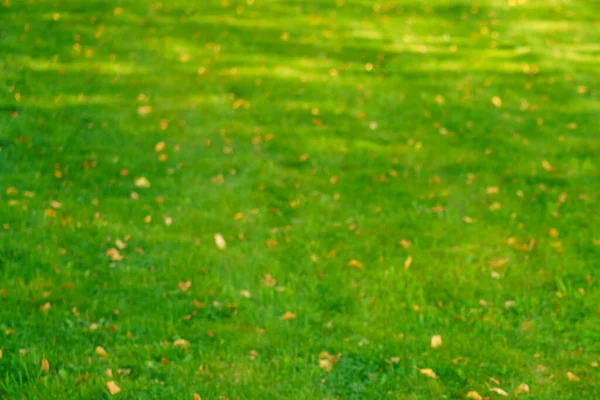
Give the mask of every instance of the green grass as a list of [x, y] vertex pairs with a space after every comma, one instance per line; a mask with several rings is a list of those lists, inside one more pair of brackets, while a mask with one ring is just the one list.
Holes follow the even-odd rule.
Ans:
[[[113, 398], [150, 399], [247, 399], [462, 399], [472, 390], [484, 397], [502, 398], [490, 388], [501, 388], [511, 395], [522, 382], [530, 386], [529, 399], [594, 399], [600, 397], [600, 216], [600, 90], [600, 4], [594, 0], [389, 0], [250, 0], [90, 1], [2, 0], [0, 14], [0, 399], [112, 399], [105, 384], [112, 379], [122, 390]], [[342, 355], [329, 371], [319, 365], [322, 351]], [[431, 336], [442, 335], [443, 346], [432, 349]], [[222, 233], [227, 248], [218, 249], [214, 237]], [[436, 372], [438, 380], [419, 373], [427, 367]], [[149, 187], [135, 186], [141, 176], [151, 182]], [[95, 354], [97, 345], [107, 350], [108, 358]], [[190, 343], [184, 349], [173, 343], [180, 338]], [[296, 319], [281, 320], [285, 312], [295, 313]], [[41, 368], [43, 358], [49, 361], [48, 373]], [[277, 284], [264, 284], [268, 273]]]

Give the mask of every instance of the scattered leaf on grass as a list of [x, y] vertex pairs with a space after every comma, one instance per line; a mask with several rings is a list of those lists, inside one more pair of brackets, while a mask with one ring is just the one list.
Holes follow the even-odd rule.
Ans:
[[281, 319], [285, 321], [289, 320], [294, 319], [296, 318], [296, 314], [291, 312], [286, 312], [282, 315]]
[[478, 392], [474, 391], [469, 391], [466, 396], [467, 399], [476, 400], [482, 400], [483, 398]]
[[514, 394], [517, 395], [521, 393], [529, 393], [530, 391], [530, 390], [529, 386], [525, 383], [521, 383], [515, 390]]
[[187, 348], [189, 344], [189, 343], [187, 340], [183, 339], [178, 339], [173, 342], [174, 346], [182, 348]]
[[123, 259], [123, 257], [119, 252], [118, 250], [114, 248], [111, 248], [106, 251], [106, 255], [110, 257], [112, 261], [119, 261]]
[[555, 169], [554, 168], [547, 160], [543, 160], [542, 162], [542, 166], [547, 172], [551, 172]]
[[202, 400], [200, 395], [196, 393], [194, 393], [193, 396], [193, 400]]
[[502, 99], [497, 96], [493, 96], [491, 100], [492, 104], [496, 107], [501, 107], [502, 105]]
[[192, 284], [192, 282], [191, 281], [188, 281], [184, 282], [179, 282], [178, 285], [179, 289], [183, 292], [187, 292], [190, 288]]
[[161, 142], [156, 143], [154, 147], [155, 152], [160, 152], [164, 151], [166, 147], [166, 143], [163, 141], [159, 141]]
[[327, 372], [330, 372], [335, 364], [339, 359], [341, 356], [341, 354], [333, 355], [329, 353], [326, 351], [322, 351], [319, 355], [319, 367]]
[[151, 186], [150, 182], [147, 178], [142, 176], [135, 179], [134, 183], [136, 187], [147, 188], [148, 188]]
[[438, 377], [433, 370], [429, 368], [424, 368], [426, 369], [419, 369], [419, 372], [424, 375], [433, 379], [438, 379]]
[[431, 347], [435, 349], [436, 349], [442, 346], [442, 339], [441, 335], [435, 335], [431, 337]]
[[42, 359], [41, 364], [41, 369], [46, 372], [49, 372], [50, 367], [47, 359]]
[[576, 375], [569, 371], [566, 374], [567, 377], [569, 381], [573, 382], [577, 382], [580, 381], [580, 378]]
[[95, 352], [98, 356], [103, 357], [108, 357], [108, 354], [106, 350], [102, 347], [101, 346], [97, 346], [95, 349]]
[[508, 393], [503, 390], [504, 389], [498, 388], [490, 388], [489, 390], [498, 394], [502, 396], [508, 396]]
[[363, 268], [363, 264], [360, 261], [356, 260], [351, 260], [348, 262], [348, 266], [354, 267], [357, 268]]
[[152, 107], [148, 105], [146, 105], [138, 108], [138, 114], [142, 116], [145, 116], [151, 113], [152, 111]]
[[275, 286], [277, 282], [272, 276], [271, 274], [266, 274], [264, 279], [263, 282], [264, 285], [270, 287]]
[[107, 387], [111, 395], [115, 395], [119, 393], [121, 391], [120, 387], [118, 387], [114, 381], [108, 381], [106, 384]]
[[404, 267], [405, 269], [409, 269], [412, 263], [412, 256], [408, 256], [405, 261], [404, 263]]
[[214, 235], [214, 237], [215, 243], [217, 247], [218, 248], [222, 250], [226, 248], [226, 242], [222, 235], [219, 233], [218, 233]]

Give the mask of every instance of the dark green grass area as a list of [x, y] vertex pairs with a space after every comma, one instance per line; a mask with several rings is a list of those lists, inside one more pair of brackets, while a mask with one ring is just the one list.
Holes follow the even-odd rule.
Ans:
[[[519, 399], [597, 399], [600, 395], [600, 223], [598, 198], [600, 190], [600, 4], [590, 0], [391, 0], [247, 0], [93, 1], [1, 0], [0, 25], [0, 399], [112, 399], [106, 384], [112, 380], [121, 390], [114, 398], [147, 399], [234, 399], [420, 399], [501, 397], [495, 387], [512, 397], [521, 383], [530, 388]], [[432, 348], [433, 335], [441, 335], [443, 345]], [[214, 241], [220, 233], [227, 247], [223, 249]], [[96, 353], [98, 345], [107, 351], [107, 358]], [[438, 379], [423, 374], [430, 368]]]

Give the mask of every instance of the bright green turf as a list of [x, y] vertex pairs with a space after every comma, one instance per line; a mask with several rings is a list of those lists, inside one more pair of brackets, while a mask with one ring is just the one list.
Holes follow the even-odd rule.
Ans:
[[[111, 368], [121, 392], [115, 399], [191, 399], [195, 391], [205, 399], [406, 399], [465, 398], [469, 391], [498, 399], [489, 388], [500, 387], [512, 396], [519, 383], [529, 384], [531, 399], [595, 399], [600, 390], [600, 294], [599, 141], [600, 119], [600, 4], [595, 0], [444, 0], [276, 0], [170, 0], [161, 2], [142, 0], [5, 0], [0, 9], [0, 344], [0, 399], [108, 399], [106, 369]], [[318, 366], [321, 351], [342, 355], [329, 373]], [[105, 252], [130, 235], [120, 261], [112, 262]], [[221, 232], [228, 245], [223, 251], [215, 246], [214, 234]], [[163, 162], [153, 147], [163, 140], [166, 145]], [[432, 350], [430, 339], [441, 334], [444, 345]], [[436, 381], [418, 372], [429, 367], [440, 377]], [[186, 350], [172, 345], [177, 338], [190, 341]], [[140, 176], [149, 179], [150, 188], [134, 186]], [[266, 273], [277, 281], [274, 288], [263, 284]], [[107, 359], [95, 354], [96, 345], [107, 349]], [[137, 110], [147, 104], [153, 110], [143, 117]], [[187, 280], [193, 282], [187, 293], [178, 287]], [[49, 360], [49, 373], [40, 370], [43, 358]], [[296, 313], [296, 319], [282, 321], [284, 312]], [[130, 375], [116, 376], [118, 369], [131, 369]], [[347, 265], [352, 259], [361, 262], [363, 269]], [[568, 380], [569, 371], [581, 381]]]

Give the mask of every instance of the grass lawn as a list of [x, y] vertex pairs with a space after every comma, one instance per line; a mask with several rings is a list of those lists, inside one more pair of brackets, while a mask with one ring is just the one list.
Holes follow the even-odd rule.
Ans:
[[534, 399], [596, 399], [600, 397], [600, 22], [600, 3], [595, 0], [116, 0], [0, 0], [0, 399], [500, 399], [504, 396]]

